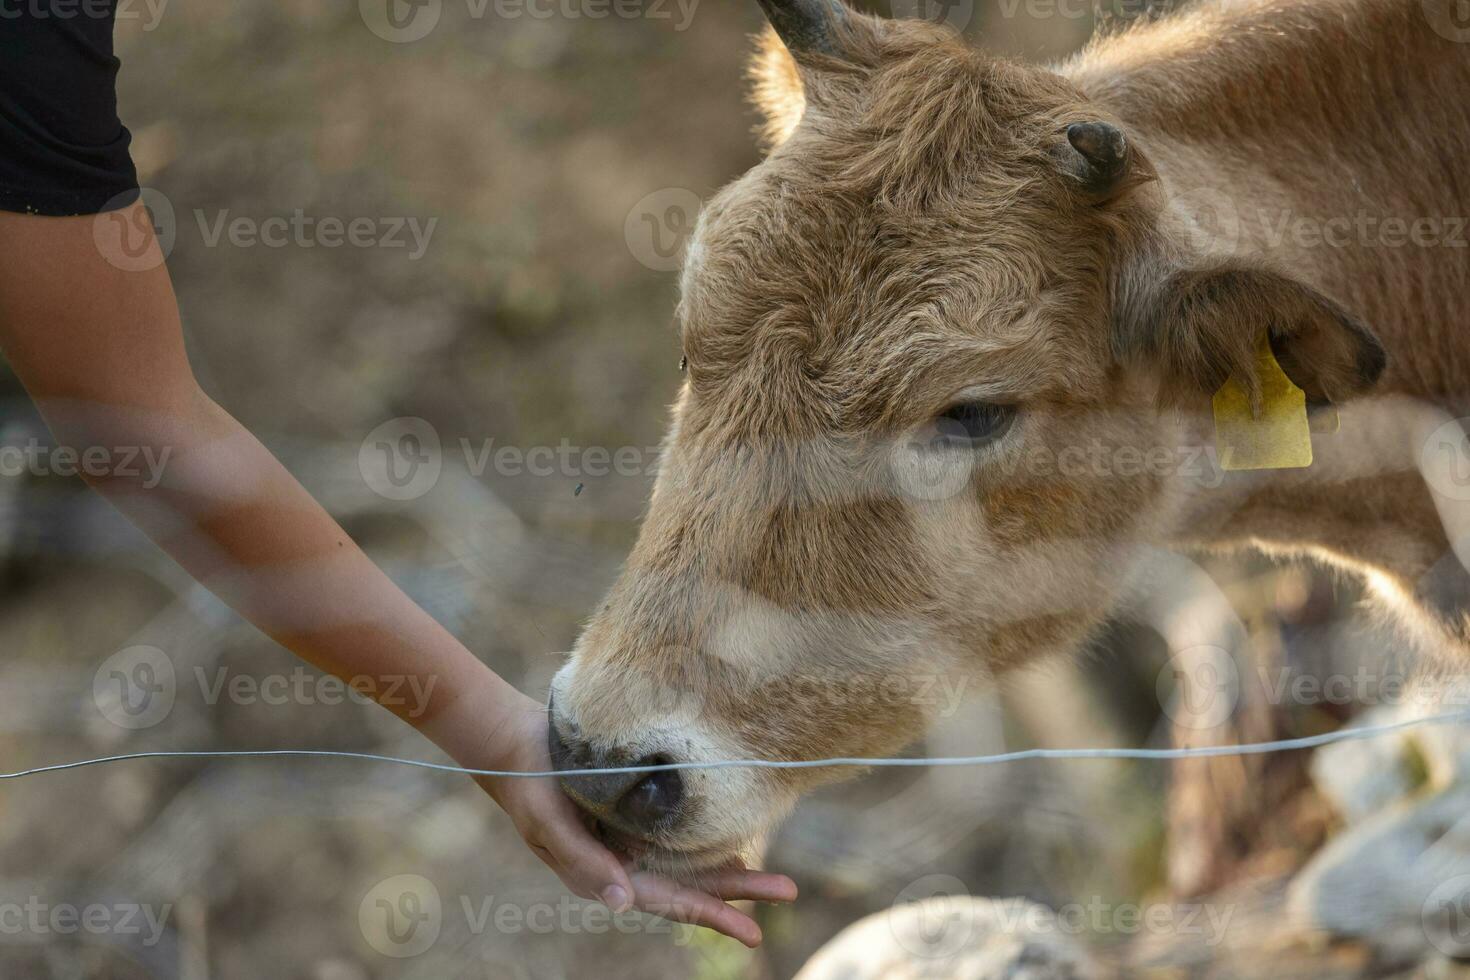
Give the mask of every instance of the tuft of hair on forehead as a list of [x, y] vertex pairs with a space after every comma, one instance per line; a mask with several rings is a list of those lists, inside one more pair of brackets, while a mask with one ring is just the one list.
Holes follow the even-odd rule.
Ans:
[[986, 62], [973, 55], [969, 59], [917, 58], [884, 72], [872, 103], [852, 134], [859, 142], [851, 149], [840, 178], [883, 202], [903, 210], [926, 211], [959, 207], [976, 194], [1015, 196], [1044, 182], [1057, 183], [1049, 152], [1074, 102], [1061, 79], [1005, 62]]
[[772, 30], [760, 35], [749, 71], [752, 99], [765, 117], [760, 136], [773, 155], [794, 154], [828, 180], [844, 183], [855, 191], [897, 207], [915, 209], [941, 208], [963, 198], [980, 181], [1018, 172], [1018, 165], [1038, 174], [1051, 169], [1048, 152], [1068, 123], [1075, 120], [1086, 99], [1062, 77], [1042, 68], [992, 58], [972, 48], [953, 29], [919, 20], [888, 20], [853, 13], [841, 40], [841, 57], [807, 56], [798, 64]]

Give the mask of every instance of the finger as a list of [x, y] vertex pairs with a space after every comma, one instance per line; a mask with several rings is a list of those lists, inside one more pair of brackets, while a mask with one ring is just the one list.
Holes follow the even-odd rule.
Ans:
[[581, 898], [596, 900], [597, 896], [583, 887], [568, 874], [549, 850], [542, 846], [528, 842], [528, 846], [532, 853], [556, 875], [568, 892]]
[[[617, 913], [631, 908], [635, 891], [628, 874], [616, 856], [591, 834], [576, 816], [557, 805], [545, 817], [532, 849], [538, 845], [550, 854], [548, 862], [572, 891], [585, 897], [594, 896]], [[562, 797], [558, 802], [570, 809], [573, 805]]]
[[632, 875], [634, 890], [634, 903], [637, 908], [670, 920], [710, 929], [732, 938], [751, 948], [758, 947], [763, 937], [760, 928], [752, 919], [713, 895], [684, 886], [650, 872], [639, 872]]
[[795, 901], [798, 896], [797, 886], [791, 878], [780, 874], [748, 870], [742, 867], [737, 867], [714, 872], [699, 877], [696, 883], [698, 887], [726, 901], [745, 900], [786, 903]]

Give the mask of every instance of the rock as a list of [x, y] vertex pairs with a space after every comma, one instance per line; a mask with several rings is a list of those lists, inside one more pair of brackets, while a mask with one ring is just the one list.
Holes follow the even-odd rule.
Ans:
[[1102, 974], [1082, 947], [1068, 936], [1050, 909], [1018, 898], [990, 899], [959, 895], [938, 895], [916, 902], [905, 902], [865, 917], [842, 931], [813, 955], [794, 980], [1095, 980]]
[[[1423, 760], [1427, 781], [1436, 786], [1470, 782], [1470, 722], [1435, 722], [1408, 730], [1407, 736]], [[1409, 705], [1404, 717], [1423, 717], [1470, 710], [1470, 684], [1458, 680], [1438, 691], [1434, 698]]]
[[[1289, 887], [1286, 910], [1289, 922], [1300, 931], [1360, 940], [1391, 962], [1420, 962], [1432, 958], [1462, 958], [1470, 953], [1470, 802], [1470, 723], [1435, 722], [1370, 738], [1324, 746], [1314, 753], [1312, 780], [1348, 825], [1302, 869]], [[1357, 726], [1392, 724], [1464, 710], [1470, 688], [1460, 679], [1416, 683], [1400, 691], [1393, 704], [1384, 704], [1358, 716]]]
[[[1380, 737], [1330, 744], [1317, 749], [1313, 756], [1310, 769], [1313, 783], [1347, 824], [1355, 824], [1408, 795], [1422, 777], [1410, 763], [1409, 747], [1405, 732]], [[1355, 720], [1356, 725], [1377, 725], [1400, 720], [1400, 708], [1383, 706], [1366, 711]]]
[[[1325, 746], [1315, 751], [1311, 768], [1313, 782], [1348, 824], [1354, 824], [1407, 796], [1425, 783], [1440, 789], [1470, 780], [1470, 722], [1435, 722], [1379, 736]], [[1355, 727], [1400, 723], [1470, 709], [1470, 684], [1459, 678], [1439, 681], [1425, 680], [1404, 689], [1394, 703], [1381, 705], [1359, 715], [1354, 721]]]
[[1417, 959], [1437, 952], [1461, 957], [1470, 951], [1470, 819], [1470, 786], [1456, 785], [1429, 796], [1401, 801], [1367, 818], [1330, 842], [1296, 877], [1288, 892], [1287, 913], [1295, 925], [1304, 930], [1362, 939], [1392, 958]]

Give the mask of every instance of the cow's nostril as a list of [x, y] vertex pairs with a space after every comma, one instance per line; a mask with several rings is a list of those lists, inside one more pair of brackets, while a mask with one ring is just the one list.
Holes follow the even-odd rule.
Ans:
[[[648, 774], [631, 788], [618, 803], [618, 810], [621, 817], [638, 830], [646, 832], [653, 830], [675, 812], [681, 800], [683, 791], [679, 770], [665, 770]], [[668, 764], [670, 760], [663, 756], [652, 756], [638, 765], [657, 765]]]
[[621, 753], [596, 750], [574, 735], [565, 739], [553, 713], [548, 726], [548, 749], [555, 769], [565, 771], [560, 781], [564, 791], [573, 801], [593, 815], [638, 833], [648, 833], [665, 824], [678, 807], [683, 793], [682, 781], [677, 770], [667, 770], [651, 773], [582, 773], [577, 770], [666, 765], [672, 761], [667, 755], [651, 755], [631, 764]]

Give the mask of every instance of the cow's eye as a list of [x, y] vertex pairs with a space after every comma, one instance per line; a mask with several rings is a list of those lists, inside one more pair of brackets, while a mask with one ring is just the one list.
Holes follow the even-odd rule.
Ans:
[[966, 449], [975, 448], [1000, 438], [1010, 427], [1016, 415], [1015, 406], [976, 401], [969, 401], [954, 404], [932, 422], [930, 446], [936, 449]]

